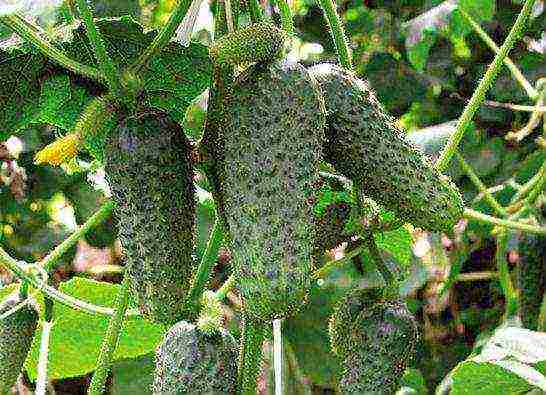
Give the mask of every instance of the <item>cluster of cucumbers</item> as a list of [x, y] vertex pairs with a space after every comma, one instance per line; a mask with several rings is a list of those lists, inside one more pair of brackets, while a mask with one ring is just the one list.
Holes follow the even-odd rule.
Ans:
[[[243, 301], [245, 319], [265, 326], [274, 320], [291, 317], [304, 307], [320, 251], [337, 245], [349, 210], [340, 203], [318, 216], [313, 207], [325, 182], [320, 172], [325, 161], [368, 196], [396, 214], [401, 220], [431, 231], [449, 231], [463, 215], [463, 203], [456, 186], [435, 170], [424, 154], [413, 146], [382, 108], [370, 87], [353, 73], [331, 63], [308, 67], [282, 59], [286, 33], [268, 23], [257, 23], [224, 36], [211, 45], [210, 54], [215, 66], [215, 99], [210, 101], [204, 137], [200, 145], [224, 232], [232, 253], [232, 265], [238, 290]], [[195, 201], [193, 148], [180, 127], [161, 111], [140, 108], [135, 111], [116, 110], [117, 128], [108, 138], [104, 155], [107, 180], [116, 203], [115, 214], [119, 237], [124, 249], [131, 290], [145, 319], [171, 326], [157, 350], [154, 394], [237, 392], [237, 342], [221, 325], [211, 329], [189, 322], [194, 317], [185, 302], [198, 266], [194, 254]], [[403, 302], [379, 290], [355, 290], [342, 300], [331, 321], [330, 330], [333, 351], [342, 361], [343, 373], [339, 386], [344, 393], [391, 393], [411, 357], [418, 334], [416, 324]], [[35, 329], [37, 316], [23, 308], [0, 325], [0, 392], [17, 377], [29, 347], [27, 334]], [[18, 359], [6, 355], [6, 338], [12, 345], [14, 336], [21, 336]]]
[[[382, 108], [369, 86], [350, 72], [332, 64], [321, 64], [308, 68], [282, 59], [283, 31], [262, 22], [224, 36], [211, 46], [210, 53], [216, 67], [216, 99], [211, 104], [200, 151], [205, 159], [220, 217], [232, 252], [232, 263], [238, 289], [243, 301], [245, 319], [262, 324], [293, 316], [304, 306], [313, 278], [312, 274], [321, 248], [332, 248], [337, 244], [349, 211], [342, 205], [329, 207], [321, 216], [313, 208], [325, 181], [320, 173], [322, 161], [328, 162], [342, 175], [352, 180], [364, 194], [395, 213], [402, 220], [431, 231], [449, 231], [463, 215], [463, 203], [457, 188], [434, 169], [425, 156], [410, 143]], [[342, 300], [331, 321], [332, 348], [344, 367], [339, 388], [345, 393], [390, 393], [396, 390], [400, 377], [413, 355], [418, 336], [416, 322], [402, 301], [379, 290], [355, 290]], [[154, 390], [158, 393], [185, 393], [198, 388], [205, 393], [238, 392], [236, 379], [225, 372], [236, 372], [234, 341], [221, 329], [208, 335], [192, 324], [182, 321], [171, 329], [158, 349]], [[139, 299], [147, 305], [159, 304], [167, 312], [167, 300], [180, 300], [181, 294], [161, 296], [155, 284], [174, 282], [171, 277], [142, 280], [153, 270], [140, 267], [131, 271], [142, 294], [143, 284], [152, 284], [148, 297]], [[154, 255], [161, 247], [151, 246], [148, 254], [133, 258], [133, 267], [139, 262], [164, 263]], [[135, 224], [143, 211], [128, 210], [124, 215], [128, 224]], [[173, 194], [181, 195], [169, 185], [162, 193], [167, 202], [175, 202]], [[174, 303], [170, 317], [180, 316], [181, 305]], [[234, 77], [234, 69], [242, 65], [248, 66]], [[186, 240], [191, 240], [191, 227], [188, 223]], [[191, 266], [189, 249], [183, 259]], [[177, 291], [184, 289], [180, 278]], [[190, 202], [191, 195], [179, 199]], [[135, 176], [130, 183], [140, 184]]]

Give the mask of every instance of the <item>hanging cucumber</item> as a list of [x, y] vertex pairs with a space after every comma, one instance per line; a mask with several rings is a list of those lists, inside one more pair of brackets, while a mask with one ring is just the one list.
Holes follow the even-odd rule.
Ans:
[[137, 299], [142, 314], [153, 321], [169, 324], [179, 321], [184, 315], [183, 301], [189, 289], [192, 276], [196, 269], [193, 256], [195, 208], [192, 164], [190, 158], [191, 147], [181, 128], [160, 111], [145, 110], [137, 113], [119, 115], [117, 131], [108, 137], [105, 152], [105, 164], [106, 176], [116, 203], [115, 216], [118, 221], [118, 233], [127, 258], [127, 274], [130, 278], [130, 288]]
[[222, 182], [228, 223], [231, 236], [234, 268], [247, 311], [252, 318], [266, 321], [289, 316], [295, 313], [304, 302], [312, 280], [311, 273], [313, 250], [316, 227], [313, 218], [313, 201], [320, 182], [319, 171], [324, 123], [323, 104], [316, 84], [300, 64], [285, 63], [259, 64], [247, 70], [234, 85], [230, 99], [226, 106], [225, 159]]
[[455, 185], [435, 170], [424, 154], [414, 147], [400, 130], [395, 126], [394, 121], [384, 110], [376, 98], [374, 93], [367, 83], [359, 79], [351, 72], [332, 64], [320, 64], [309, 69], [310, 73], [317, 79], [324, 95], [327, 114], [326, 140], [324, 147], [325, 159], [339, 171], [354, 181], [363, 189], [363, 193], [394, 212], [399, 217], [419, 227], [433, 231], [449, 231], [462, 216], [464, 207], [461, 196]]

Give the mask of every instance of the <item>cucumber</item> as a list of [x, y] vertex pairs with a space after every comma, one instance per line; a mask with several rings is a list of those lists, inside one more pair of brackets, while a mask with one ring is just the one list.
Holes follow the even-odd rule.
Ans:
[[[29, 302], [18, 310], [6, 317], [0, 320], [0, 395], [6, 395], [11, 393], [11, 389], [16, 382], [29, 352], [38, 323], [38, 314], [33, 305]], [[17, 291], [6, 298], [0, 305], [0, 315], [6, 313], [17, 306], [23, 301]]]
[[448, 178], [438, 173], [422, 152], [417, 149], [395, 125], [393, 118], [388, 115], [377, 100], [373, 91], [366, 82], [358, 78], [351, 72], [332, 64], [319, 64], [308, 69], [319, 83], [324, 96], [327, 115], [327, 126], [324, 153], [325, 160], [332, 164], [337, 170], [354, 181], [362, 189], [364, 194], [395, 213], [400, 218], [418, 227], [432, 231], [450, 231], [463, 214], [464, 205], [458, 189]]
[[296, 63], [283, 62], [270, 64], [258, 64], [245, 72], [233, 87], [233, 94], [226, 106], [225, 157], [222, 175], [222, 186], [231, 241], [235, 274], [249, 315], [253, 319], [267, 321], [292, 315], [303, 305], [312, 280], [311, 273], [316, 226], [313, 217], [313, 201], [320, 183], [319, 172], [324, 125], [323, 104], [318, 88], [303, 66]]
[[116, 204], [114, 215], [118, 222], [118, 232], [126, 257], [130, 288], [137, 300], [141, 313], [150, 320], [158, 323], [173, 324], [185, 316], [183, 301], [190, 287], [192, 276], [198, 266], [193, 256], [195, 212], [195, 191], [191, 158], [191, 147], [181, 128], [162, 112], [145, 109], [137, 114], [119, 114], [117, 131], [110, 135], [106, 144], [105, 155], [106, 161], [105, 165], [106, 177]]
[[238, 346], [236, 341], [226, 330], [222, 329], [211, 335], [201, 331], [197, 326], [181, 320], [166, 333], [162, 343], [157, 347], [155, 361], [156, 361], [153, 386], [153, 393], [157, 395], [178, 394], [235, 394], [237, 379], [237, 358]]

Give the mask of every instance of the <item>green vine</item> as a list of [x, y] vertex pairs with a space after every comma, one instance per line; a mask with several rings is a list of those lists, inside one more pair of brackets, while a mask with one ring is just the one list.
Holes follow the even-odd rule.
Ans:
[[223, 234], [219, 219], [217, 218], [215, 222], [210, 236], [208, 241], [207, 246], [195, 276], [190, 290], [188, 294], [187, 304], [193, 311], [197, 311], [199, 308], [200, 301], [211, 272], [217, 260], [218, 254], [223, 238]]
[[324, 13], [326, 19], [329, 26], [331, 35], [335, 45], [336, 51], [337, 52], [340, 64], [345, 68], [350, 70], [353, 68], [349, 48], [343, 27], [340, 19], [337, 13], [335, 3], [331, 0], [319, 0], [319, 3]]
[[32, 44], [37, 48], [45, 55], [58, 64], [76, 73], [94, 80], [104, 82], [106, 78], [99, 70], [93, 67], [82, 64], [68, 57], [60, 50], [50, 43], [40, 35], [38, 28], [27, 21], [23, 18], [17, 15], [11, 15], [0, 17], [0, 21], [10, 29], [26, 41]]
[[447, 169], [451, 159], [457, 150], [458, 146], [474, 115], [485, 99], [486, 93], [500, 70], [504, 59], [515, 43], [522, 31], [533, 8], [535, 0], [526, 0], [515, 22], [506, 39], [493, 60], [465, 108], [457, 123], [456, 131], [451, 135], [447, 144], [444, 148], [434, 166], [442, 173]]
[[48, 272], [52, 271], [57, 265], [60, 258], [72, 247], [88, 232], [100, 224], [110, 216], [114, 207], [114, 203], [110, 201], [101, 206], [99, 210], [91, 216], [88, 220], [44, 258], [41, 260], [40, 265]]
[[89, 41], [92, 47], [100, 69], [105, 77], [110, 91], [116, 98], [122, 98], [121, 77], [114, 63], [108, 54], [102, 37], [93, 19], [92, 13], [88, 5], [86, 0], [76, 0], [80, 14], [83, 20]]
[[88, 395], [102, 395], [108, 374], [111, 368], [113, 356], [118, 343], [120, 334], [122, 330], [129, 300], [128, 279], [129, 277], [125, 275], [121, 284], [115, 300], [115, 312], [111, 318], [105, 335], [103, 339], [100, 352], [95, 371], [88, 390]]
[[169, 42], [175, 33], [177, 28], [183, 20], [190, 6], [190, 0], [180, 0], [174, 11], [173, 11], [166, 24], [157, 35], [148, 47], [140, 56], [135, 64], [130, 69], [137, 75], [148, 64], [152, 57], [161, 51]]

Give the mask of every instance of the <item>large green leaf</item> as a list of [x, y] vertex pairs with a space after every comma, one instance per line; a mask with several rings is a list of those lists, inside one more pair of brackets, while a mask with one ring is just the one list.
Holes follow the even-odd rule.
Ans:
[[[0, 106], [3, 110], [0, 116], [0, 141], [33, 123], [47, 123], [66, 131], [72, 128], [79, 113], [92, 97], [104, 91], [104, 87], [59, 67], [27, 44], [11, 45], [0, 52]], [[193, 43], [186, 47], [172, 41], [139, 75], [144, 85], [144, 100], [148, 105], [168, 112], [176, 121], [182, 121], [187, 108], [191, 101], [209, 85], [211, 69], [207, 48], [201, 44]], [[133, 63], [154, 38], [155, 32], [144, 33], [142, 26], [130, 17], [122, 17], [115, 19], [97, 20], [97, 24], [105, 40], [107, 49], [119, 69], [123, 69]], [[82, 27], [78, 27], [67, 37], [71, 39], [59, 44], [68, 56], [84, 64], [96, 66], [92, 51]]]
[[457, 366], [452, 374], [453, 383], [450, 394], [455, 395], [481, 395], [504, 394], [522, 394], [534, 388], [528, 382], [517, 375], [506, 370], [501, 367], [491, 363], [480, 363], [472, 361], [466, 361]]
[[[54, 322], [51, 333], [48, 369], [48, 378], [53, 379], [59, 379], [84, 375], [94, 370], [100, 348], [101, 342], [108, 325], [109, 317], [98, 315], [92, 315], [77, 311], [55, 302], [53, 310]], [[152, 324], [139, 317], [133, 317], [125, 319], [124, 328], [114, 356], [115, 360], [131, 358], [147, 354], [154, 350], [164, 334], [164, 328], [159, 325]], [[74, 278], [69, 281], [61, 284], [60, 290], [70, 295], [98, 305], [113, 307], [115, 296], [119, 289], [119, 285], [79, 278]], [[36, 336], [27, 364], [27, 370], [32, 380], [37, 378], [37, 364], [39, 352], [39, 336]], [[136, 303], [131, 301], [130, 306], [135, 307]]]

